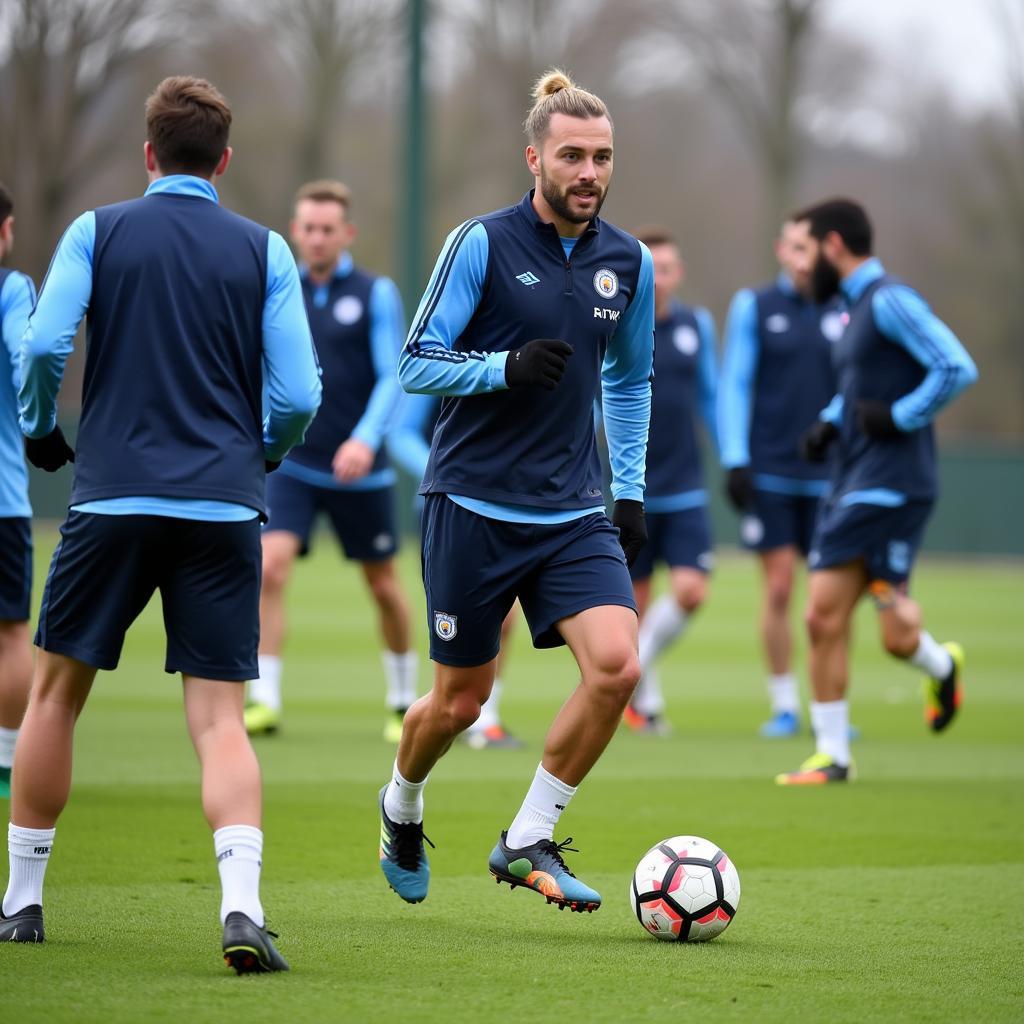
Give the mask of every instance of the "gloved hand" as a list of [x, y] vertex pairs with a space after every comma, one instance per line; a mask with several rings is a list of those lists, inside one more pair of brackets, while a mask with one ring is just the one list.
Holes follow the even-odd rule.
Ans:
[[509, 352], [505, 366], [505, 380], [509, 388], [532, 386], [540, 386], [550, 391], [556, 387], [563, 377], [568, 359], [573, 354], [573, 347], [566, 342], [558, 339], [534, 339], [517, 349]]
[[725, 492], [728, 499], [738, 513], [747, 511], [753, 506], [754, 498], [754, 491], [753, 476], [749, 466], [740, 466], [731, 468], [727, 471]]
[[32, 465], [47, 472], [55, 472], [69, 462], [74, 462], [75, 456], [74, 450], [68, 445], [60, 427], [56, 426], [50, 433], [41, 438], [25, 438], [25, 456]]
[[282, 460], [275, 460], [265, 459], [265, 473], [268, 474], [277, 470], [280, 466]]
[[613, 508], [612, 522], [619, 532], [619, 540], [628, 566], [632, 566], [648, 538], [643, 503], [637, 500], [624, 499], [615, 501]]
[[863, 399], [856, 402], [856, 415], [858, 427], [865, 436], [872, 439], [883, 439], [897, 437], [902, 433], [894, 422], [891, 410], [891, 405], [883, 401]]
[[830, 422], [818, 419], [800, 437], [798, 447], [801, 458], [808, 462], [819, 463], [826, 461], [829, 447], [838, 436], [839, 432], [835, 425]]

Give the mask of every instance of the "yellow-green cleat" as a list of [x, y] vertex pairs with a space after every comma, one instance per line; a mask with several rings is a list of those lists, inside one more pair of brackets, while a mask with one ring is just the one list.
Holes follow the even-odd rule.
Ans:
[[281, 726], [281, 712], [272, 708], [268, 705], [256, 702], [251, 702], [244, 708], [244, 723], [248, 734], [252, 736], [259, 735], [271, 735], [277, 732]]
[[775, 781], [777, 785], [792, 786], [821, 785], [825, 784], [851, 781], [854, 777], [854, 767], [853, 762], [845, 766], [839, 764], [826, 754], [816, 753], [802, 763], [799, 769], [793, 772], [781, 773], [776, 776]]
[[943, 679], [931, 677], [925, 679], [923, 686], [925, 705], [925, 720], [932, 731], [937, 733], [943, 731], [951, 722], [956, 715], [962, 701], [962, 687], [965, 658], [964, 652], [960, 644], [953, 642], [946, 642], [941, 645], [950, 653], [953, 665], [949, 674]]
[[401, 740], [404, 722], [405, 710], [395, 710], [390, 712], [386, 721], [383, 732], [383, 738], [388, 744], [398, 745]]

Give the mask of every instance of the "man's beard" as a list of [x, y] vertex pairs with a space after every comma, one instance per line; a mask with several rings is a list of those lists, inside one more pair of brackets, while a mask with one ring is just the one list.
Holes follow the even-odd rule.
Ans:
[[839, 292], [840, 284], [840, 277], [838, 271], [820, 252], [812, 269], [810, 287], [813, 301], [819, 304], [825, 303], [831, 299]]
[[540, 182], [542, 196], [554, 213], [564, 221], [577, 224], [589, 222], [598, 215], [607, 196], [607, 187], [603, 190], [596, 184], [586, 189], [596, 194], [597, 198], [592, 212], [588, 213], [573, 210], [569, 204], [569, 198], [572, 193], [580, 188], [580, 186], [572, 186], [564, 191], [560, 191], [556, 183], [544, 175], [542, 168]]

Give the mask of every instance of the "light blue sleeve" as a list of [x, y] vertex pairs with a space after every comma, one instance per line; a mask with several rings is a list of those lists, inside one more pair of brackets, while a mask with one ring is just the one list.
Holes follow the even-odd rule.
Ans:
[[381, 277], [374, 282], [369, 299], [371, 353], [376, 379], [364, 413], [353, 429], [351, 436], [363, 442], [376, 451], [380, 446], [385, 436], [395, 426], [401, 410], [403, 394], [397, 375], [397, 363], [405, 337], [405, 327], [400, 295], [396, 286], [389, 278]]
[[819, 414], [819, 419], [830, 423], [838, 428], [841, 424], [844, 406], [844, 400], [842, 395], [837, 393], [830, 401], [828, 405]]
[[442, 395], [465, 396], [506, 389], [504, 371], [508, 352], [476, 352], [454, 351], [454, 344], [466, 328], [480, 301], [488, 263], [488, 238], [485, 227], [477, 221], [467, 221], [450, 234], [439, 256], [426, 291], [422, 298], [411, 330], [399, 361], [398, 376], [406, 392]]
[[717, 401], [717, 419], [720, 462], [727, 469], [748, 465], [750, 461], [749, 444], [753, 398], [753, 388], [759, 357], [759, 341], [757, 325], [757, 304], [754, 292], [744, 288], [734, 296], [726, 319], [724, 351]]
[[90, 211], [79, 216], [66, 230], [56, 249], [35, 307], [27, 323], [21, 342], [21, 384], [19, 394], [19, 413], [22, 432], [32, 438], [44, 437], [56, 426], [56, 400], [67, 359], [73, 349], [74, 336], [89, 307], [92, 289], [92, 262], [96, 231], [95, 214]]
[[388, 451], [394, 460], [412, 476], [419, 480], [423, 477], [429, 456], [430, 446], [425, 436], [426, 426], [439, 401], [435, 396], [416, 394], [407, 397], [397, 426], [387, 437]]
[[19, 272], [8, 274], [0, 291], [0, 318], [2, 322], [3, 343], [8, 353], [15, 393], [19, 390], [21, 382], [21, 344], [36, 298], [35, 288], [31, 278]]
[[892, 404], [892, 420], [899, 429], [908, 432], [922, 428], [932, 421], [939, 411], [978, 378], [978, 371], [969, 354], [950, 328], [934, 314], [922, 297], [907, 285], [882, 285], [872, 297], [872, 310], [877, 327], [885, 336], [901, 346], [927, 370], [926, 376], [919, 386]]
[[650, 420], [654, 340], [654, 282], [653, 261], [648, 248], [641, 243], [641, 262], [636, 293], [620, 319], [607, 347], [602, 368], [602, 402], [605, 435], [607, 439], [612, 476], [611, 490], [614, 500], [644, 500], [646, 452]]
[[281, 460], [292, 447], [302, 440], [319, 407], [321, 396], [320, 372], [303, 300], [298, 272], [291, 252], [281, 236], [275, 232], [269, 232], [267, 252], [267, 282], [262, 323], [263, 351], [263, 367], [269, 410], [264, 422], [264, 449], [267, 460]]
[[695, 311], [700, 342], [698, 353], [698, 390], [701, 414], [711, 439], [718, 447], [717, 412], [718, 374], [717, 355], [717, 332], [712, 314], [706, 308], [698, 307]]

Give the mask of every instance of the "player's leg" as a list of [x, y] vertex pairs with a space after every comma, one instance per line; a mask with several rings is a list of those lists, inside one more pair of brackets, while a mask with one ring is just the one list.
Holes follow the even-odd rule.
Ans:
[[32, 546], [30, 521], [23, 517], [0, 517], [0, 799], [9, 797], [11, 769], [18, 732], [27, 704], [32, 672], [31, 638], [29, 628], [32, 570]]
[[762, 587], [760, 622], [761, 641], [769, 671], [768, 686], [771, 716], [761, 727], [762, 737], [775, 738], [793, 735], [799, 731], [800, 717], [800, 702], [797, 680], [792, 667], [793, 640], [790, 619], [790, 608], [799, 554], [795, 545], [790, 544], [760, 552]]
[[641, 678], [623, 714], [623, 722], [631, 731], [639, 733], [657, 733], [663, 730], [661, 716], [664, 709], [664, 702], [655, 661], [658, 653], [651, 630], [645, 627], [650, 612], [658, 607], [658, 602], [652, 601], [655, 564], [663, 555], [661, 541], [664, 516], [650, 512], [647, 516], [648, 540], [629, 569], [639, 622], [640, 646]]
[[503, 676], [507, 662], [512, 633], [519, 615], [518, 605], [516, 602], [502, 621], [501, 634], [501, 645], [496, 661], [496, 672], [489, 696], [481, 708], [480, 714], [477, 720], [465, 733], [466, 743], [473, 749], [521, 749], [525, 744], [509, 731], [502, 722], [500, 705], [503, 689]]

